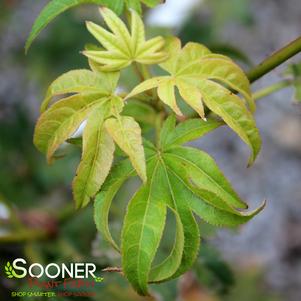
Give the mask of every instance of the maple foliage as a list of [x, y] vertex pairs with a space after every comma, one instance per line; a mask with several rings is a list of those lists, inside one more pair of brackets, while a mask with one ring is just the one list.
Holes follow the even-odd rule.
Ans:
[[[177, 37], [146, 39], [144, 24], [140, 16], [140, 1], [121, 1], [118, 9], [102, 7], [100, 12], [109, 30], [91, 22], [87, 22], [88, 31], [100, 42], [102, 48], [87, 48], [83, 53], [88, 59], [91, 70], [86, 69], [69, 71], [52, 82], [41, 105], [41, 115], [36, 125], [33, 142], [39, 150], [45, 154], [49, 162], [53, 161], [59, 148], [65, 143], [72, 143], [75, 132], [85, 124], [79, 143], [82, 149], [82, 156], [72, 186], [77, 209], [83, 207], [94, 201], [94, 216], [97, 228], [103, 237], [121, 254], [123, 272], [137, 292], [142, 295], [149, 294], [148, 285], [176, 278], [191, 268], [197, 255], [200, 242], [200, 234], [195, 215], [215, 226], [236, 227], [248, 221], [264, 208], [264, 203], [254, 211], [245, 212], [248, 206], [239, 196], [221, 171], [212, 157], [202, 150], [186, 146], [187, 142], [198, 139], [224, 125], [233, 130], [250, 148], [249, 166], [253, 163], [260, 150], [261, 141], [254, 117], [255, 106], [248, 79], [240, 67], [228, 57], [212, 53], [206, 46], [196, 43], [189, 43], [183, 46]], [[143, 181], [128, 204], [119, 244], [111, 235], [109, 221], [110, 208], [116, 194], [128, 178], [137, 176]], [[144, 69], [151, 65], [158, 65], [162, 72], [158, 75], [149, 70], [148, 77], [131, 90], [121, 94], [117, 89], [121, 71], [133, 64]], [[153, 265], [166, 223], [166, 215], [169, 211], [174, 215], [176, 223], [176, 233], [171, 253], [159, 264]], [[40, 15], [29, 38], [29, 46], [37, 34], [56, 15], [52, 10], [59, 4], [53, 0]], [[199, 118], [188, 118], [180, 123], [184, 116], [178, 102], [183, 101], [198, 113]], [[130, 31], [126, 24], [117, 14], [121, 12], [124, 5], [137, 9], [130, 11]], [[140, 128], [145, 123], [152, 127], [156, 135], [156, 141], [148, 141]], [[61, 11], [84, 1], [65, 1]], [[144, 5], [153, 6], [160, 1], [144, 0]], [[139, 102], [139, 97], [145, 98]], [[86, 1], [95, 3], [99, 1]]]

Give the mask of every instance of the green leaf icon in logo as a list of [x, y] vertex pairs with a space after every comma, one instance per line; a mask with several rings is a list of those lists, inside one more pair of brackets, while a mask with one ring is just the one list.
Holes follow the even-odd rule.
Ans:
[[94, 277], [95, 282], [103, 282], [104, 278], [102, 277]]
[[14, 269], [13, 268], [10, 263], [11, 262], [7, 262], [6, 266], [5, 264], [5, 269], [6, 277], [9, 278], [23, 278], [23, 276], [21, 277], [15, 273]]

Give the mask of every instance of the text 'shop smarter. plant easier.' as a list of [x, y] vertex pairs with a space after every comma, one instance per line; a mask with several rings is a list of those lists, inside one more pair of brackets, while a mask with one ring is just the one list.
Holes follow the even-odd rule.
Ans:
[[[60, 146], [66, 142], [73, 143], [72, 137], [82, 124], [86, 122], [80, 141], [82, 156], [73, 183], [73, 194], [77, 208], [84, 207], [94, 199], [96, 226], [105, 239], [122, 255], [122, 271], [137, 292], [142, 295], [148, 295], [148, 283], [158, 283], [176, 278], [191, 268], [197, 255], [200, 243], [200, 234], [195, 215], [212, 225], [234, 227], [246, 222], [263, 209], [264, 204], [254, 211], [247, 213], [242, 210], [248, 207], [238, 196], [213, 159], [204, 151], [183, 145], [188, 142], [199, 138], [225, 125], [232, 129], [250, 148], [249, 166], [253, 163], [261, 147], [261, 140], [253, 115], [255, 108], [248, 79], [239, 66], [226, 56], [213, 53], [203, 45], [196, 43], [182, 44], [176, 37], [146, 39], [143, 21], [139, 14], [141, 10], [139, 1], [115, 1], [121, 5], [116, 11], [120, 13], [124, 7], [132, 7], [128, 14], [129, 28], [116, 13], [108, 7], [101, 7], [100, 12], [108, 28], [87, 21], [88, 30], [100, 44], [86, 49], [82, 53], [88, 58], [90, 70], [73, 70], [58, 77], [49, 87], [41, 108], [41, 115], [35, 128], [34, 143], [38, 149], [46, 155], [49, 162], [53, 161]], [[129, 202], [123, 223], [120, 244], [112, 238], [108, 223], [111, 204], [117, 192], [128, 179], [137, 175], [143, 182]], [[174, 215], [176, 223], [176, 235], [171, 253], [158, 265], [153, 264], [165, 228], [167, 211]], [[132, 64], [140, 72], [141, 82], [128, 93], [118, 93], [118, 85], [121, 71]], [[54, 17], [58, 1], [52, 1], [43, 11], [34, 27], [28, 43], [28, 47], [42, 28]], [[198, 118], [184, 117], [178, 102], [183, 102], [198, 114]], [[84, 2], [103, 4], [107, 1], [61, 1], [60, 11]], [[152, 132], [149, 126], [147, 131], [140, 130], [144, 123], [152, 125], [157, 137], [151, 142], [145, 132]], [[145, 5], [153, 6], [160, 1], [144, 0]], [[158, 64], [156, 68], [149, 67]]]

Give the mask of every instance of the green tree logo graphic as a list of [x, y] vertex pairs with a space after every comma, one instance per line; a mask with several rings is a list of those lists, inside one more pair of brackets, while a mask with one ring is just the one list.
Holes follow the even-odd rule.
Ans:
[[14, 275], [15, 273], [12, 266], [11, 266], [10, 262], [7, 262], [6, 266], [5, 264], [5, 269], [6, 277], [9, 278], [14, 278]]
[[104, 278], [102, 277], [94, 277], [95, 282], [99, 282], [97, 283], [103, 282]]
[[8, 261], [5, 266], [5, 271], [7, 279], [8, 278], [24, 278], [24, 275], [20, 276], [16, 273], [9, 261]]

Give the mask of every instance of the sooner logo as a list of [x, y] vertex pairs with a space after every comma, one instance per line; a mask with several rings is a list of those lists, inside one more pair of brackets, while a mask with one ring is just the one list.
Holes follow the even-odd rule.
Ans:
[[12, 263], [7, 262], [5, 266], [5, 273], [8, 278], [23, 278], [28, 275], [33, 278], [39, 278], [45, 275], [49, 278], [53, 279], [58, 277], [65, 278], [81, 279], [90, 277], [97, 278], [94, 273], [96, 271], [96, 267], [94, 263], [71, 263], [67, 265], [63, 263], [61, 264], [51, 263], [45, 266], [38, 263], [34, 263], [28, 266], [26, 260], [22, 258], [17, 258]]

